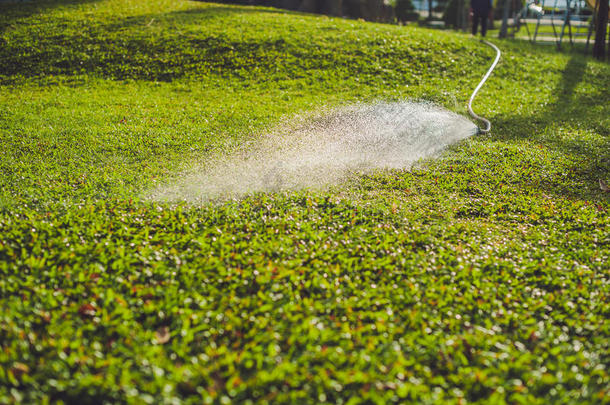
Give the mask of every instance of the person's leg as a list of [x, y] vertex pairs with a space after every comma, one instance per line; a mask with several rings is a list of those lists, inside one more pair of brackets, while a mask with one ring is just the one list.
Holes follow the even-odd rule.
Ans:
[[475, 12], [473, 13], [472, 24], [472, 35], [475, 36], [476, 36], [477, 31], [478, 27], [478, 21], [479, 17], [477, 13]]
[[485, 37], [487, 29], [487, 24], [488, 16], [486, 15], [481, 15], [481, 31], [482, 37]]

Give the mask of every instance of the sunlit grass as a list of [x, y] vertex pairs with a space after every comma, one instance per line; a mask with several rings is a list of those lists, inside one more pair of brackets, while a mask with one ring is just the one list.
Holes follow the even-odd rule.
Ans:
[[514, 41], [496, 41], [504, 52], [502, 62], [475, 102], [475, 110], [493, 121], [493, 132], [452, 146], [440, 159], [421, 162], [411, 170], [382, 170], [321, 191], [306, 190], [252, 195], [247, 198], [196, 205], [174, 205], [141, 201], [150, 189], [179, 175], [184, 167], [257, 138], [293, 116], [328, 107], [374, 100], [425, 99], [462, 113], [470, 93], [489, 65], [494, 52], [467, 35], [291, 13], [280, 10], [195, 2], [116, 0], [0, 5], [0, 337], [0, 402], [246, 402], [421, 402], [460, 401], [546, 403], [603, 402], [607, 394], [608, 310], [609, 202], [598, 181], [610, 178], [608, 65], [574, 54]]

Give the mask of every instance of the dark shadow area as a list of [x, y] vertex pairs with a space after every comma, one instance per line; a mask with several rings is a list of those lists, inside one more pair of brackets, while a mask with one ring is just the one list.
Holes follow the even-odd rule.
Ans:
[[108, 24], [103, 27], [110, 32], [127, 28], [140, 26], [144, 27], [152, 20], [168, 22], [175, 24], [186, 23], [191, 24], [195, 22], [202, 24], [211, 20], [226, 18], [238, 14], [301, 14], [280, 9], [267, 9], [259, 7], [255, 8], [247, 6], [218, 6], [190, 9], [170, 12], [162, 15], [151, 15], [132, 17], [128, 17], [115, 24]]
[[563, 73], [562, 78], [558, 86], [555, 90], [558, 99], [554, 104], [550, 104], [546, 111], [544, 113], [548, 120], [556, 119], [564, 114], [565, 112], [570, 111], [574, 103], [579, 101], [575, 99], [575, 90], [578, 84], [583, 81], [588, 61], [587, 58], [572, 56], [569, 60]]
[[46, 13], [58, 7], [75, 7], [90, 3], [97, 2], [101, 0], [53, 0], [31, 1], [20, 1], [15, 0], [11, 1], [0, 1], [0, 32], [4, 32], [9, 27], [18, 20], [27, 18], [33, 15], [38, 14]]
[[[178, 35], [175, 27], [204, 26], [214, 19], [223, 19], [235, 14], [252, 13], [288, 13], [284, 10], [256, 9], [245, 6], [219, 6], [124, 18], [95, 24], [58, 19], [39, 24], [29, 33], [0, 42], [0, 84], [8, 84], [24, 78], [41, 78], [59, 75], [68, 76], [90, 74], [121, 80], [134, 79], [169, 81], [188, 75], [198, 76], [213, 73], [227, 73], [234, 70], [247, 69], [254, 63], [260, 68], [271, 67], [280, 55], [285, 54], [286, 43], [282, 40], [259, 40], [255, 42], [232, 41], [221, 35], [208, 35], [196, 32], [192, 35]], [[33, 4], [25, 10], [11, 10], [12, 16], [3, 19], [5, 27], [21, 18], [47, 10], [51, 3]], [[82, 4], [76, 1], [64, 1], [57, 4]]]
[[153, 23], [163, 23], [168, 25], [168, 29], [177, 25], [184, 24], [191, 24], [195, 23], [202, 25], [215, 19], [223, 19], [238, 14], [259, 14], [263, 13], [276, 14], [285, 14], [289, 11], [281, 10], [265, 9], [242, 6], [213, 6], [209, 7], [174, 11], [164, 14], [154, 14], [139, 16], [132, 16], [121, 19], [115, 23], [105, 24], [99, 29], [110, 33], [138, 27], [144, 29]]

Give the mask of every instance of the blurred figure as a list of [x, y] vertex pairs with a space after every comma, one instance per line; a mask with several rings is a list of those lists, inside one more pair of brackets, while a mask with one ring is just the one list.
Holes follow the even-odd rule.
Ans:
[[472, 19], [472, 35], [476, 36], [478, 28], [479, 20], [481, 24], [481, 33], [482, 37], [485, 37], [487, 30], [487, 19], [491, 16], [492, 12], [492, 0], [471, 0], [470, 15]]

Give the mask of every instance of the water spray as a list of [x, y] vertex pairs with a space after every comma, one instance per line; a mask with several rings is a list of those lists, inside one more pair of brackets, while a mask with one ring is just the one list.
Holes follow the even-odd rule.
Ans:
[[285, 190], [318, 189], [341, 183], [350, 178], [378, 170], [391, 169], [406, 170], [419, 160], [435, 156], [449, 146], [476, 134], [477, 126], [465, 116], [447, 110], [432, 103], [404, 100], [387, 102], [359, 103], [339, 108], [325, 109], [317, 112], [317, 116], [289, 117], [269, 133], [264, 134], [228, 153], [211, 156], [189, 168], [169, 184], [163, 185], [151, 193], [151, 199], [170, 201], [205, 201], [210, 199], [238, 197], [256, 192], [276, 192]]
[[500, 59], [501, 53], [498, 47], [491, 43], [485, 40], [480, 41], [491, 47], [496, 51], [496, 56], [494, 61], [483, 78], [475, 89], [470, 98], [468, 104], [468, 111], [471, 116], [475, 119], [481, 121], [485, 124], [485, 128], [478, 127], [478, 133], [483, 134], [487, 134], [491, 129], [491, 122], [485, 118], [478, 115], [473, 111], [472, 107], [472, 103], [476, 95], [480, 89], [489, 77], [495, 68]]
[[341, 183], [353, 176], [386, 169], [408, 169], [419, 160], [435, 156], [447, 147], [478, 133], [488, 133], [492, 123], [473, 112], [471, 105], [474, 98], [495, 67], [500, 57], [500, 51], [493, 44], [483, 41], [497, 51], [497, 56], [491, 67], [470, 98], [467, 111], [476, 119], [485, 123], [484, 128], [480, 128], [464, 116], [430, 103], [406, 100], [387, 102], [361, 103], [334, 109], [318, 111], [317, 116], [289, 117], [269, 133], [259, 135], [256, 139], [225, 155], [209, 156], [204, 161], [196, 162], [171, 183], [162, 185], [148, 195], [152, 199], [170, 201], [206, 201], [211, 199], [240, 197], [255, 192], [272, 192], [285, 190], [314, 189]]

